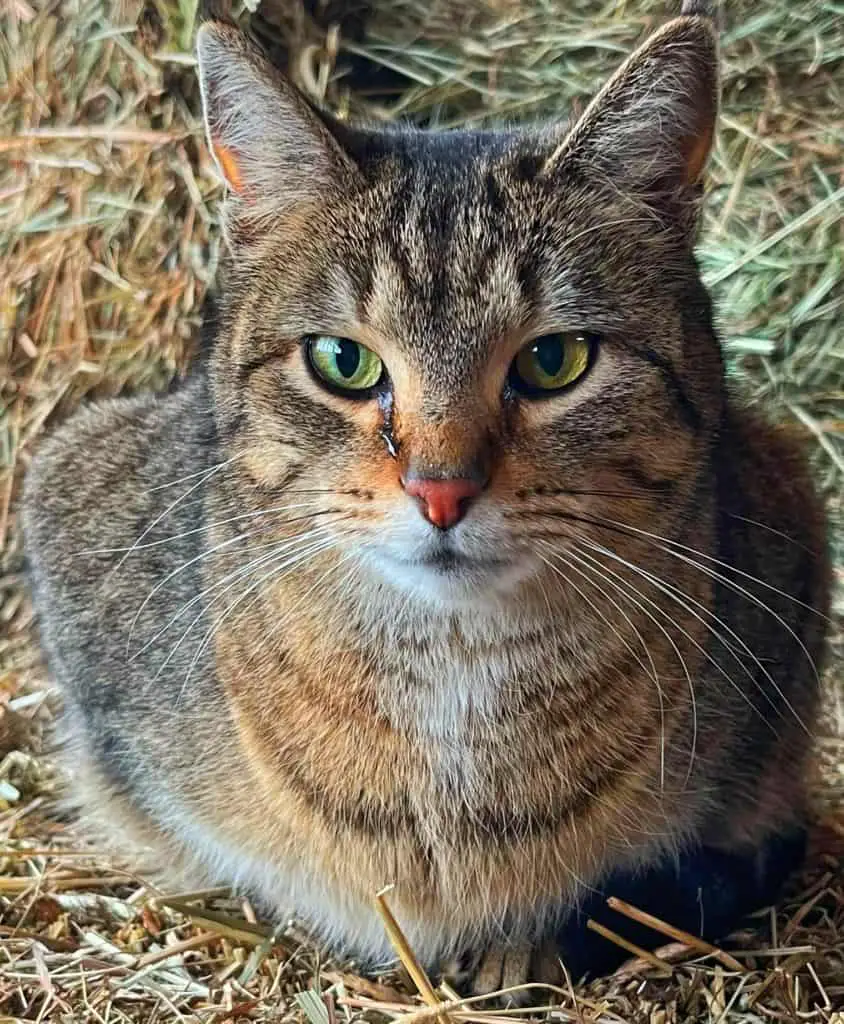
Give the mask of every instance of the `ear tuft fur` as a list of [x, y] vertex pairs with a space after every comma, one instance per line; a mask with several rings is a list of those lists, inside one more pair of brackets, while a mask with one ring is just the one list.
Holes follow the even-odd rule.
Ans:
[[683, 0], [681, 8], [681, 16], [697, 16], [714, 19], [715, 15], [715, 4], [709, 0]]

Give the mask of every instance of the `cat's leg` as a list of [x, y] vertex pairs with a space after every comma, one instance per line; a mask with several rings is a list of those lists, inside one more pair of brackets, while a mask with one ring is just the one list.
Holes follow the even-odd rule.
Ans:
[[[800, 866], [805, 853], [806, 833], [796, 830], [788, 834], [771, 838], [760, 848], [735, 853], [703, 846], [637, 872], [619, 872], [609, 876], [591, 891], [555, 937], [532, 947], [517, 943], [499, 944], [465, 953], [444, 972], [462, 993], [481, 995], [529, 982], [559, 985], [566, 979], [561, 964], [572, 979], [609, 974], [630, 956], [623, 949], [586, 927], [590, 917], [643, 949], [653, 949], [668, 942], [665, 936], [608, 908], [606, 901], [612, 895], [682, 930], [710, 941], [720, 940], [736, 928], [747, 915], [775, 901], [788, 877]], [[531, 991], [513, 1000], [525, 1004], [537, 998]]]
[[126, 782], [121, 780], [127, 769], [113, 752], [113, 746], [102, 739], [94, 743], [82, 717], [67, 701], [59, 725], [54, 760], [62, 775], [64, 784], [61, 801], [70, 820], [76, 821], [86, 834], [126, 861], [142, 877], [182, 888], [196, 888], [208, 881], [198, 864], [172, 836], [163, 831], [129, 794]]
[[682, 930], [710, 941], [722, 939], [735, 929], [747, 915], [776, 901], [787, 879], [801, 864], [805, 855], [806, 835], [801, 829], [788, 834], [771, 837], [762, 847], [735, 852], [709, 847], [700, 847], [637, 873], [617, 873], [607, 878], [586, 899], [558, 935], [560, 955], [571, 977], [607, 974], [629, 957], [622, 949], [585, 926], [590, 917], [644, 949], [653, 949], [669, 940], [659, 933], [636, 923], [606, 906], [607, 897], [614, 896]]

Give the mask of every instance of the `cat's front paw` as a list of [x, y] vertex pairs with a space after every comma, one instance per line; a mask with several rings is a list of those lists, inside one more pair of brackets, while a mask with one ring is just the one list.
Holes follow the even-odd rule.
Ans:
[[529, 982], [557, 986], [564, 980], [557, 945], [549, 942], [536, 945], [515, 942], [496, 944], [480, 949], [467, 951], [443, 966], [443, 978], [462, 994], [469, 996], [488, 996], [494, 993], [503, 993], [499, 998], [500, 1003], [527, 1006], [542, 1000], [535, 990], [522, 988]]

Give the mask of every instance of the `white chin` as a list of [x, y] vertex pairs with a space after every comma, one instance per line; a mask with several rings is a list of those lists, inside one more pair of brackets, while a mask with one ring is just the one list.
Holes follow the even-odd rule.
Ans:
[[372, 560], [380, 575], [396, 588], [434, 605], [443, 606], [480, 606], [498, 605], [515, 595], [523, 582], [537, 571], [538, 566], [528, 554], [515, 561], [458, 563], [454, 565], [440, 565], [417, 561], [409, 561], [375, 553]]

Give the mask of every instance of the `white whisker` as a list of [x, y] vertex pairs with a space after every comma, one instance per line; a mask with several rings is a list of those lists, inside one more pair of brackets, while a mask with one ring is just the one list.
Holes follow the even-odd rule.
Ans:
[[[611, 550], [587, 541], [581, 541], [592, 550], [604, 555], [623, 565], [650, 582], [659, 590], [674, 600], [698, 621], [702, 623], [710, 633], [721, 639], [717, 633], [700, 614], [696, 612], [685, 602], [672, 593], [667, 586], [634, 563], [630, 562]], [[776, 733], [773, 727], [744, 691], [726, 671], [720, 663], [686, 630], [673, 619], [657, 604], [637, 590], [640, 596], [651, 604], [685, 635], [759, 717], [763, 721]], [[723, 644], [727, 650], [772, 708], [776, 709], [773, 699], [764, 689], [744, 662], [730, 644]], [[766, 671], [751, 653], [757, 663], [764, 672]]]
[[184, 613], [211, 593], [231, 580], [236, 580], [244, 573], [259, 567], [316, 532], [316, 527], [312, 530], [302, 531], [293, 538], [289, 538], [282, 542], [276, 541], [269, 545], [273, 550], [228, 573], [195, 595], [182, 605], [179, 609], [162, 628], [131, 656], [130, 661], [138, 657], [173, 625]]
[[[653, 658], [641, 632], [629, 616], [614, 599], [605, 594], [604, 596], [625, 620], [634, 632], [642, 646], [649, 663], [650, 671], [620, 631], [601, 611], [595, 603], [586, 599], [582, 592], [571, 580], [567, 578], [566, 583], [573, 587], [622, 641], [646, 674], [650, 676], [658, 694], [660, 716], [660, 786], [664, 790], [665, 778], [665, 735], [664, 694]], [[595, 582], [565, 556], [555, 550], [548, 544], [542, 545], [552, 556], [577, 573], [593, 587], [597, 589]], [[554, 572], [560, 572], [541, 555], [539, 556]]]
[[[139, 549], [140, 542], [147, 536], [152, 529], [176, 508], [191, 494], [220, 471], [226, 463], [216, 466], [208, 471], [195, 483], [178, 498], [169, 504], [145, 529], [131, 546], [125, 552], [117, 564], [110, 571], [109, 575], [113, 576], [117, 574], [128, 557], [135, 551]], [[90, 550], [81, 552], [83, 554], [100, 553]]]
[[669, 595], [684, 607], [680, 599], [688, 601], [716, 622], [738, 644], [737, 649], [719, 633], [712, 629], [711, 631], [721, 644], [737, 657], [737, 652], [743, 651], [756, 665], [771, 683], [780, 695], [785, 699], [778, 686], [762, 662], [745, 641], [730, 625], [699, 601], [683, 591], [678, 587], [648, 570], [638, 568], [640, 573], [645, 575], [657, 588], [665, 592], [670, 591]]
[[[126, 652], [128, 657], [131, 642], [138, 619], [154, 596], [173, 579], [191, 566], [206, 557], [246, 538], [250, 534], [239, 534], [221, 543], [203, 551], [198, 555], [174, 569], [162, 579], [152, 588], [138, 608], [130, 624], [126, 642]], [[169, 627], [170, 623], [164, 627], [164, 632]], [[137, 653], [142, 653], [146, 646]]]
[[[274, 566], [271, 570], [249, 585], [244, 593], [228, 606], [219, 618], [215, 620], [206, 632], [194, 654], [188, 668], [177, 699], [177, 706], [180, 701], [188, 682], [197, 663], [218, 630], [234, 609], [252, 594], [257, 594], [261, 585], [277, 575], [281, 569], [286, 569], [285, 576], [304, 561], [336, 545], [336, 541], [332, 537], [315, 542], [303, 551], [298, 551], [280, 566]], [[237, 584], [237, 580], [226, 588], [225, 593]], [[222, 595], [218, 595], [211, 604], [216, 603]], [[189, 631], [201, 615], [190, 624]], [[184, 639], [185, 633], [179, 642]]]
[[734, 513], [727, 512], [727, 515], [736, 520], [756, 527], [766, 531], [787, 541], [793, 545], [800, 548], [808, 554], [816, 557], [818, 553], [788, 534], [765, 523], [757, 520]]
[[[193, 628], [202, 618], [206, 612], [237, 584], [243, 577], [282, 556], [286, 555], [289, 548], [301, 543], [317, 531], [317, 527], [283, 543], [282, 547], [264, 555], [231, 572], [192, 598], [170, 619], [168, 623], [137, 652], [131, 657], [136, 658], [147, 649], [175, 623], [187, 610], [224, 584], [229, 583], [207, 606], [202, 608], [197, 616], [192, 620], [153, 677], [153, 682], [159, 676]], [[309, 552], [297, 552], [292, 557], [295, 563], [299, 556]], [[319, 541], [314, 541], [315, 545], [325, 543], [325, 538], [321, 537]], [[323, 528], [319, 528], [320, 532], [328, 532]]]
[[[676, 551], [665, 549], [667, 553], [691, 565], [720, 583], [749, 600], [758, 607], [769, 614], [790, 634], [800, 648], [812, 670], [816, 680], [820, 684], [820, 674], [813, 658], [802, 639], [788, 622], [765, 602], [732, 580], [702, 564]], [[809, 606], [797, 601], [798, 604], [811, 611], [816, 611]]]
[[[700, 550], [673, 540], [613, 519], [589, 513], [591, 517], [598, 523], [602, 522], [630, 532], [690, 553], [730, 571], [776, 594], [784, 599], [809, 611], [823, 619], [827, 622], [831, 621], [828, 616], [812, 606], [762, 579], [756, 576]], [[723, 582], [738, 586], [724, 577], [720, 577]], [[766, 605], [756, 599], [760, 606], [771, 612]], [[749, 597], [747, 591], [738, 591]], [[678, 553], [674, 552], [677, 557], [681, 557]]]
[[175, 486], [179, 484], [203, 475], [211, 470], [217, 471], [229, 465], [237, 459], [242, 457], [248, 453], [248, 450], [243, 450], [222, 461], [206, 467], [193, 473], [186, 474], [180, 477], [154, 486], [143, 491], [144, 494], [151, 494]]
[[[273, 514], [300, 509], [313, 507], [313, 502], [303, 502], [291, 505], [277, 506], [253, 512], [238, 514], [222, 520], [211, 521], [193, 529], [141, 545], [137, 543], [128, 548], [111, 548], [89, 549], [76, 552], [75, 555], [98, 554], [126, 553], [120, 564], [111, 571], [115, 573], [128, 555], [136, 551], [143, 551], [215, 529], [236, 522], [254, 519]], [[342, 512], [341, 508], [312, 511], [311, 515], [320, 515], [332, 512]], [[142, 535], [146, 535], [155, 524], [153, 523]]]
[[[688, 768], [683, 786], [688, 785], [693, 769], [696, 754], [698, 733], [697, 703], [693, 680], [686, 661], [675, 640], [642, 601], [626, 592], [617, 582], [610, 578], [623, 579], [620, 575], [609, 569], [585, 551], [579, 550], [579, 554], [571, 553], [573, 557], [585, 560], [587, 565], [591, 563], [599, 573], [602, 579], [643, 612], [663, 635], [672, 647], [682, 668], [689, 692], [692, 712], [692, 738]], [[637, 588], [630, 587], [638, 596], [645, 598]], [[665, 616], [674, 624], [670, 617]]]
[[[127, 652], [138, 619], [149, 602], [166, 584], [191, 566], [214, 553], [261, 532], [267, 527], [264, 523], [257, 528], [238, 535], [208, 549], [202, 551], [194, 557], [173, 570], [155, 585], [136, 612], [131, 624], [127, 640]], [[318, 512], [296, 517], [270, 524], [274, 526], [285, 525], [304, 520], [310, 520], [319, 515], [325, 515], [329, 512]], [[249, 550], [254, 550], [259, 547], [271, 547], [279, 544], [279, 540], [274, 540], [261, 544], [252, 546]], [[183, 607], [176, 617], [180, 617], [187, 606]], [[170, 621], [163, 631], [167, 629], [174, 620]], [[143, 647], [138, 654], [147, 648]], [[298, 533], [296, 537], [302, 536]], [[203, 595], [198, 595], [197, 599]]]
[[[351, 552], [345, 555], [336, 563], [330, 566], [317, 580], [313, 585], [293, 607], [284, 609], [283, 615], [293, 617], [298, 609], [302, 606], [321, 583], [335, 572], [341, 565], [354, 559], [355, 553]], [[254, 658], [262, 652], [266, 647], [270, 637], [265, 634], [256, 649], [250, 650], [250, 657]], [[352, 573], [359, 569], [359, 562], [353, 561], [351, 572], [343, 576], [341, 582], [347, 581]], [[251, 601], [238, 613], [239, 617], [250, 607]], [[334, 593], [338, 588], [336, 584], [329, 593]], [[324, 594], [320, 596], [323, 603], [328, 595]]]

